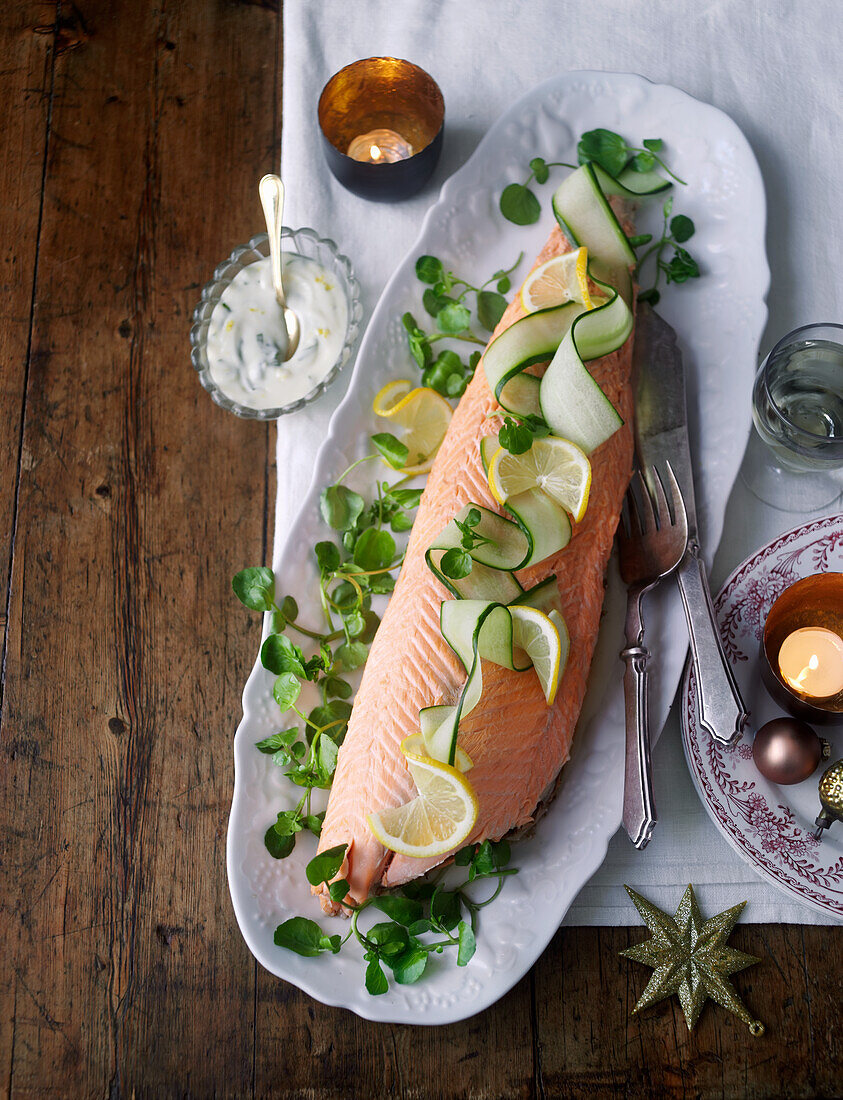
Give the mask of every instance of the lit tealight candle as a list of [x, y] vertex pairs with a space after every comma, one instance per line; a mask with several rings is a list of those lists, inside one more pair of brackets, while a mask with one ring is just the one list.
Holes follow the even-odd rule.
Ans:
[[843, 639], [831, 630], [818, 627], [804, 627], [796, 630], [785, 638], [779, 651], [778, 662], [782, 677], [793, 690], [816, 699], [827, 699], [843, 691]]
[[370, 163], [393, 163], [413, 157], [413, 146], [398, 133], [388, 128], [380, 128], [354, 137], [348, 146], [347, 155], [356, 161]]

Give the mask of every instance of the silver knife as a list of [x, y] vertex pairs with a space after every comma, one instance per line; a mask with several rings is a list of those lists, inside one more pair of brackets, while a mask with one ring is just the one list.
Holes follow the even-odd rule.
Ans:
[[637, 307], [634, 350], [636, 400], [635, 411], [635, 444], [640, 464], [646, 471], [669, 460], [678, 480], [687, 511], [689, 538], [686, 554], [676, 573], [690, 636], [691, 654], [696, 679], [699, 723], [720, 743], [731, 746], [739, 736], [748, 715], [729, 663], [723, 651], [701, 553], [695, 508], [694, 485], [688, 437], [684, 369], [674, 330], [645, 303]]

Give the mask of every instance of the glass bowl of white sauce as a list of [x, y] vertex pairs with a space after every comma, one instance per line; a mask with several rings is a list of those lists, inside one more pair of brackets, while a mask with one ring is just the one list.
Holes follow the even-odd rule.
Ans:
[[272, 287], [267, 234], [260, 234], [236, 249], [215, 271], [195, 309], [190, 333], [191, 359], [201, 383], [217, 404], [243, 418], [270, 420], [295, 411], [316, 400], [327, 389], [349, 359], [359, 333], [362, 311], [359, 286], [347, 257], [339, 253], [333, 240], [320, 238], [312, 229], [282, 228], [282, 278], [288, 305], [299, 317], [301, 336], [295, 354], [285, 362], [286, 338], [281, 312]]

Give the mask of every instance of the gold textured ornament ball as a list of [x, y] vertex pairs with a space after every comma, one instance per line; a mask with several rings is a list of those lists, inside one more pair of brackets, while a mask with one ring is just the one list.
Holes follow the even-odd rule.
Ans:
[[843, 821], [843, 758], [830, 766], [823, 774], [819, 783], [819, 794], [822, 810], [815, 822], [817, 827], [814, 833], [815, 838], [819, 839], [823, 830], [827, 828], [836, 820]]

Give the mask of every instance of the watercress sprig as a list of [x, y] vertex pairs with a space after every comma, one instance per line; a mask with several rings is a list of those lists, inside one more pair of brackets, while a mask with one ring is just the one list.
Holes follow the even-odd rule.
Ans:
[[545, 183], [549, 177], [549, 170], [553, 167], [565, 167], [572, 168], [576, 166], [562, 162], [546, 162], [542, 157], [535, 157], [529, 162], [530, 172], [523, 184], [513, 183], [504, 188], [499, 201], [500, 210], [506, 219], [518, 225], [527, 225], [537, 222], [541, 214], [541, 206], [537, 197], [528, 187], [533, 178], [539, 184]]
[[580, 165], [590, 162], [595, 162], [613, 177], [617, 177], [627, 166], [640, 173], [653, 171], [657, 164], [678, 183], [685, 185], [687, 182], [678, 177], [658, 154], [664, 149], [663, 139], [645, 139], [642, 147], [630, 146], [622, 136], [604, 128], [598, 128], [582, 134], [577, 146], [578, 161]]
[[[477, 323], [488, 332], [493, 331], [507, 306], [505, 295], [511, 287], [511, 275], [523, 259], [523, 251], [511, 267], [499, 269], [480, 286], [475, 286], [448, 269], [437, 256], [425, 255], [418, 258], [415, 267], [417, 277], [426, 287], [423, 296], [423, 304], [427, 313], [435, 320], [437, 331], [428, 333], [421, 327], [413, 314], [407, 311], [402, 318], [411, 355], [422, 371], [422, 384], [449, 398], [460, 397], [472, 377], [481, 356], [480, 350], [473, 351], [466, 363], [453, 348], [437, 350], [433, 346], [440, 340], [454, 340], [485, 347], [486, 340], [477, 336], [471, 328], [472, 313], [467, 303], [469, 295], [473, 295]], [[489, 289], [494, 282], [495, 290]]]
[[[681, 246], [695, 234], [695, 223], [685, 215], [672, 216], [673, 202], [672, 196], [663, 204], [663, 226], [660, 238], [645, 251], [636, 264], [636, 278], [640, 280], [640, 274], [645, 263], [653, 255], [655, 259], [655, 276], [653, 285], [638, 293], [638, 301], [656, 305], [660, 298], [658, 286], [663, 273], [668, 283], [683, 283], [690, 279], [700, 277], [700, 268], [688, 250]], [[652, 235], [641, 235], [630, 239], [630, 244], [635, 248], [652, 242]], [[666, 257], [664, 251], [672, 248], [672, 254]]]
[[441, 558], [439, 568], [443, 574], [451, 579], [458, 580], [467, 577], [472, 571], [473, 561], [470, 551], [485, 545], [493, 545], [495, 540], [481, 535], [474, 530], [481, 522], [481, 514], [478, 508], [470, 508], [464, 520], [461, 521], [455, 517], [454, 522], [461, 535], [460, 541], [462, 549], [455, 547], [448, 549]]
[[542, 418], [535, 415], [530, 414], [525, 416], [514, 418], [510, 416], [505, 416], [499, 434], [499, 441], [502, 447], [514, 455], [518, 455], [529, 451], [535, 439], [544, 438], [550, 434], [550, 428]]
[[[276, 927], [274, 943], [309, 958], [328, 952], [336, 954], [353, 935], [363, 948], [365, 989], [373, 996], [385, 994], [389, 987], [388, 970], [397, 984], [413, 984], [422, 978], [431, 955], [455, 947], [457, 966], [467, 966], [476, 951], [477, 914], [499, 895], [506, 877], [518, 872], [507, 866], [512, 855], [507, 841], [471, 845], [456, 852], [454, 864], [468, 869], [466, 879], [457, 886], [447, 888], [436, 875], [354, 905], [347, 903], [349, 884], [344, 878], [334, 881], [344, 861], [347, 845], [341, 845], [319, 853], [306, 867], [307, 880], [314, 886], [325, 885], [331, 899], [351, 911], [350, 927], [345, 936], [326, 934], [317, 922], [301, 917], [292, 917]], [[480, 879], [498, 880], [492, 895], [478, 901], [469, 886]], [[360, 914], [371, 908], [378, 910], [388, 918], [364, 930], [359, 925]]]

